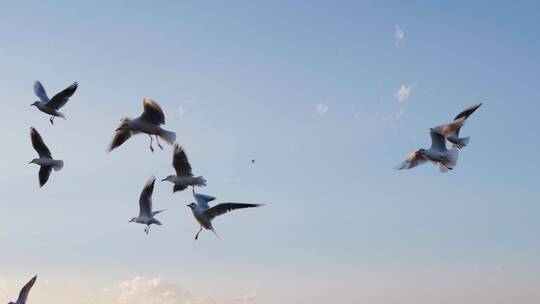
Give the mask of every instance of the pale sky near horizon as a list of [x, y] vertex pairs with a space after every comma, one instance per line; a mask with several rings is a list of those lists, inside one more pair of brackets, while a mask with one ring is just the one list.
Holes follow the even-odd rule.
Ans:
[[[538, 133], [540, 62], [540, 4], [533, 1], [460, 1], [449, 3], [414, 1], [229, 1], [225, 2], [87, 1], [4, 1], [0, 6], [0, 88], [4, 107], [0, 125], [3, 137], [3, 172], [0, 176], [0, 245], [0, 304], [16, 300], [20, 288], [35, 274], [39, 275], [27, 304], [108, 304], [251, 303], [480, 304], [539, 304], [540, 252]], [[153, 226], [148, 237], [143, 226], [127, 222], [138, 213], [138, 198], [145, 181], [153, 174], [159, 179], [173, 173], [171, 145], [150, 154], [148, 136], [136, 135], [113, 153], [104, 152], [121, 117], [140, 115], [143, 96], [157, 100], [166, 112], [166, 129], [173, 130], [188, 153], [195, 174], [204, 175], [209, 185], [198, 191], [216, 196], [218, 202], [232, 201], [267, 204], [261, 208], [236, 211], [214, 220], [219, 238], [204, 230], [196, 243], [192, 239], [199, 228], [186, 205], [193, 200], [190, 191], [173, 194], [171, 183], [156, 183], [153, 207], [168, 210], [157, 216], [164, 226]], [[450, 120], [460, 111], [477, 102], [484, 103], [461, 131], [472, 138], [470, 146], [462, 150], [456, 170], [442, 175], [431, 163], [405, 172], [392, 169], [414, 149], [430, 145], [428, 128]], [[37, 99], [32, 92], [33, 81], [40, 80], [51, 95], [77, 80], [81, 86], [63, 110], [68, 120], [57, 119], [54, 126], [30, 104]], [[29, 139], [29, 126], [36, 127], [56, 158], [65, 160], [64, 170], [54, 173], [42, 190], [38, 187], [37, 167], [27, 163], [36, 156]]]

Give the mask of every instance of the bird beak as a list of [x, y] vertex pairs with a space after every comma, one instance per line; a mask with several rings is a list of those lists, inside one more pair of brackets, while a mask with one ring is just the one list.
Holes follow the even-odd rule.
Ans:
[[189, 203], [188, 205], [185, 206], [190, 207]]
[[160, 181], [166, 181], [168, 179], [165, 178]]
[[119, 128], [115, 129], [115, 131], [119, 131], [123, 129], [122, 128]]

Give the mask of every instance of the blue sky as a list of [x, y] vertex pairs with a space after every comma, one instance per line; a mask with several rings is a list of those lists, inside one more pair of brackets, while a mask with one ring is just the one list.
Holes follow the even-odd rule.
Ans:
[[[220, 2], [117, 2], [27, 1], [0, 5], [0, 87], [7, 112], [0, 121], [4, 143], [0, 209], [4, 216], [0, 224], [0, 302], [14, 301], [21, 285], [37, 272], [39, 278], [31, 294], [30, 303], [167, 303], [444, 303], [537, 303], [540, 299], [537, 282], [540, 271], [538, 205], [538, 127], [540, 63], [539, 4], [532, 2], [465, 1], [449, 3], [415, 1], [405, 2], [240, 1]], [[179, 143], [185, 146], [195, 172], [209, 180], [203, 191], [223, 201], [266, 203], [265, 208], [237, 211], [214, 221], [219, 238], [205, 231], [196, 243], [192, 239], [198, 228], [186, 204], [193, 200], [189, 192], [172, 194], [169, 183], [156, 184], [154, 207], [168, 210], [158, 216], [164, 225], [144, 234], [144, 226], [126, 223], [138, 213], [138, 195], [150, 174], [160, 178], [172, 173], [170, 146], [151, 155], [146, 136], [137, 136], [110, 154], [104, 153], [121, 116], [141, 113], [143, 96], [157, 100], [166, 112], [167, 128], [177, 132]], [[483, 103], [461, 132], [472, 137], [470, 146], [463, 150], [455, 172], [440, 174], [435, 166], [427, 165], [408, 171], [392, 170], [412, 149], [429, 146], [428, 128], [447, 121], [469, 105]], [[68, 119], [51, 126], [47, 117], [27, 105], [36, 100], [31, 86], [38, 78], [51, 94], [78, 80], [80, 87], [63, 111]], [[54, 173], [45, 188], [38, 189], [36, 166], [26, 164], [35, 157], [28, 134], [30, 125], [36, 127], [55, 156], [66, 161], [64, 170]], [[410, 90], [401, 102], [396, 95], [402, 86]], [[396, 25], [404, 32], [403, 40], [396, 40]]]

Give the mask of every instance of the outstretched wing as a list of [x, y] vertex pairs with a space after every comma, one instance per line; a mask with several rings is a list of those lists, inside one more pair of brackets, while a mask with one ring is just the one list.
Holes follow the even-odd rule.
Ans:
[[212, 219], [218, 216], [229, 212], [233, 210], [246, 208], [263, 206], [261, 205], [263, 204], [252, 204], [234, 203], [228, 202], [230, 203], [225, 203], [219, 204], [203, 212], [211, 219]]
[[144, 98], [143, 103], [144, 110], [140, 117], [140, 119], [144, 120], [151, 123], [159, 125], [164, 124], [165, 124], [165, 119], [164, 114], [160, 106], [154, 101], [150, 99], [146, 98]]
[[178, 176], [192, 176], [192, 169], [184, 149], [177, 144], [174, 145], [173, 160], [173, 164], [172, 164], [176, 172], [177, 177]]
[[140, 211], [140, 216], [152, 217], [153, 216], [152, 211], [152, 197], [155, 181], [155, 177], [151, 176], [147, 182], [145, 184], [139, 199]]
[[430, 130], [430, 134], [432, 142], [431, 148], [430, 149], [442, 152], [446, 151], [446, 140], [444, 136], [432, 130]]
[[419, 153], [418, 150], [415, 150], [400, 164], [396, 167], [396, 170], [409, 169], [413, 168], [419, 165], [426, 163], [428, 160]]
[[38, 154], [40, 158], [52, 158], [51, 152], [45, 144], [42, 138], [38, 132], [35, 128], [31, 127], [30, 130], [30, 134], [33, 147], [36, 151]]
[[433, 132], [437, 133], [441, 135], [445, 138], [447, 138], [451, 136], [457, 132], [465, 123], [466, 119], [462, 117], [458, 119], [448, 123], [431, 128], [430, 131]]
[[476, 111], [482, 104], [483, 103], [478, 103], [480, 104], [476, 104], [466, 109], [461, 112], [455, 117], [454, 116], [454, 120], [458, 120], [459, 118], [463, 117], [466, 119]]
[[48, 180], [52, 171], [52, 166], [41, 166], [39, 172], [39, 181], [40, 187], [44, 186]]
[[196, 200], [199, 207], [200, 208], [204, 210], [207, 209], [209, 209], [209, 207], [208, 203], [216, 199], [215, 197], [208, 195], [197, 193], [193, 193], [194, 197]]
[[115, 131], [112, 141], [107, 150], [107, 152], [109, 152], [123, 144], [126, 141], [132, 136], [132, 132], [123, 130], [117, 130], [119, 131]]
[[33, 88], [35, 95], [39, 98], [41, 102], [45, 103], [49, 102], [49, 99], [45, 90], [40, 81], [35, 81]]
[[21, 290], [18, 298], [16, 303], [19, 304], [25, 304], [28, 298], [29, 293], [35, 282], [37, 278], [37, 276], [34, 276]]
[[[483, 103], [478, 103], [480, 104], [476, 104], [466, 109], [457, 115], [454, 119], [455, 120], [457, 120], [463, 117], [464, 119], [468, 119], [468, 117], [474, 113], [482, 104]], [[456, 137], [459, 137], [459, 134], [460, 128], [454, 133], [456, 133]]]
[[64, 106], [72, 95], [74, 94], [78, 87], [78, 84], [79, 83], [75, 82], [60, 92], [53, 96], [47, 104], [50, 107], [57, 109], [57, 110]]

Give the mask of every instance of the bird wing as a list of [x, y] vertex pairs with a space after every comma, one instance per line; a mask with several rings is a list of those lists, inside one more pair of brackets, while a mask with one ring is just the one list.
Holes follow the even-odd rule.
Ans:
[[16, 302], [18, 304], [25, 304], [27, 300], [29, 293], [35, 282], [37, 278], [37, 276], [34, 276], [21, 290], [18, 298]]
[[263, 206], [260, 204], [251, 204], [235, 203], [230, 202], [226, 203], [222, 203], [215, 206], [209, 209], [204, 211], [205, 215], [212, 219], [218, 216], [229, 212], [233, 210], [245, 208], [256, 207]]
[[458, 119], [448, 123], [431, 128], [430, 131], [433, 132], [437, 133], [441, 135], [445, 138], [447, 138], [453, 135], [454, 134], [465, 124], [466, 118], [462, 117]]
[[41, 81], [35, 81], [33, 88], [35, 95], [44, 103], [48, 103], [49, 101], [49, 99], [45, 90], [43, 86], [40, 82]]
[[145, 121], [155, 124], [162, 125], [160, 124], [165, 124], [165, 119], [164, 114], [160, 106], [154, 101], [148, 98], [144, 98], [143, 102], [143, 106], [144, 108], [143, 112], [139, 118]]
[[176, 185], [176, 183], [173, 187], [173, 193], [178, 191], [182, 191], [186, 189], [189, 186], [185, 185]]
[[216, 199], [215, 197], [209, 195], [203, 194], [195, 193], [193, 194], [196, 200], [199, 207], [204, 210], [209, 209], [209, 207], [208, 203]]
[[52, 166], [41, 166], [39, 172], [39, 182], [41, 188], [48, 180], [52, 171]]
[[427, 162], [427, 159], [421, 155], [418, 151], [419, 150], [415, 150], [400, 164], [396, 167], [397, 170], [408, 169], [410, 169]]
[[139, 202], [140, 208], [140, 216], [147, 216], [152, 217], [152, 195], [154, 187], [155, 181], [155, 177], [151, 176], [147, 182], [145, 184], [140, 196]]
[[454, 116], [454, 120], [458, 120], [458, 119], [463, 117], [466, 119], [478, 109], [482, 104], [483, 103], [479, 103], [469, 107], [461, 112], [455, 117]]
[[115, 131], [113, 138], [109, 147], [108, 148], [107, 152], [109, 152], [123, 144], [126, 141], [132, 136], [132, 132], [123, 130], [117, 130], [119, 131]]
[[[463, 117], [464, 119], [468, 119], [468, 117], [474, 113], [482, 104], [483, 103], [479, 103], [469, 107], [461, 112], [455, 117], [454, 116], [454, 120], [457, 120]], [[454, 133], [456, 133], [456, 137], [459, 137], [459, 133], [460, 129], [459, 129]]]
[[447, 150], [446, 147], [446, 140], [444, 136], [439, 133], [436, 132], [432, 130], [431, 129], [430, 133], [432, 144], [430, 149], [443, 152]]
[[192, 176], [192, 169], [184, 149], [176, 144], [174, 146], [173, 158], [173, 162], [172, 164], [175, 169], [177, 177], [178, 176]]
[[30, 134], [33, 147], [41, 158], [52, 158], [51, 152], [45, 144], [42, 138], [38, 132], [35, 128], [31, 127], [30, 130]]
[[74, 94], [78, 87], [78, 84], [79, 83], [75, 82], [60, 92], [53, 96], [47, 104], [47, 106], [57, 109], [57, 110], [64, 106], [72, 95]]

